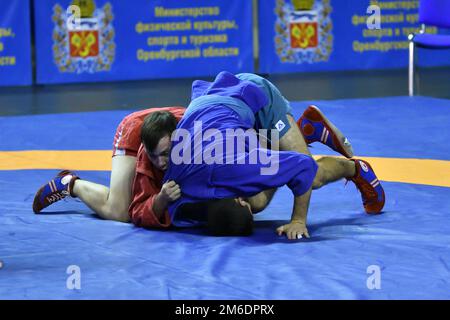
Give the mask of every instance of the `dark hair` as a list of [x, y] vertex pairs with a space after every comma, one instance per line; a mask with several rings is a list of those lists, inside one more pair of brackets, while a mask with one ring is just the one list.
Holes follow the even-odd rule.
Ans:
[[153, 151], [156, 147], [161, 139], [168, 135], [171, 136], [172, 132], [176, 129], [177, 124], [177, 120], [173, 114], [168, 111], [157, 111], [151, 113], [145, 117], [141, 130], [141, 140], [144, 145], [149, 152]]
[[207, 206], [207, 228], [210, 233], [215, 236], [247, 236], [251, 234], [253, 230], [253, 217], [248, 208], [242, 206], [233, 199], [222, 199], [218, 200], [210, 201]]

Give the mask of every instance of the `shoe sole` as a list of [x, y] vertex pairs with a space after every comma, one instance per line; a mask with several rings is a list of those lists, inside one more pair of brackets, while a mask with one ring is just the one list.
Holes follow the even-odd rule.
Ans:
[[[365, 208], [366, 213], [372, 215], [374, 215], [381, 214], [385, 204], [385, 194], [384, 189], [381, 184], [381, 181], [380, 184], [382, 192], [382, 197], [383, 201], [380, 203], [379, 204], [375, 210], [368, 210]], [[375, 175], [377, 178], [378, 180], [378, 178], [375, 173], [375, 172], [372, 167], [367, 161], [363, 161]], [[359, 160], [354, 160], [357, 161]]]
[[35, 214], [39, 214], [44, 208], [41, 208], [39, 199], [42, 191], [44, 189], [45, 185], [38, 190], [34, 198], [33, 203], [32, 209]]
[[317, 113], [318, 113], [320, 117], [328, 131], [333, 134], [332, 139], [338, 150], [337, 151], [347, 158], [352, 158], [354, 155], [353, 150], [351, 144], [345, 144], [346, 138], [340, 130], [329, 120], [327, 118], [321, 111], [318, 107], [312, 105], [307, 108], [312, 109]]

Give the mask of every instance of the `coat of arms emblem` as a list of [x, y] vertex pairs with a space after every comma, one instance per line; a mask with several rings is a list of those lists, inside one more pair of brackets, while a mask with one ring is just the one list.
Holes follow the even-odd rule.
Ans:
[[288, 2], [284, 0], [278, 0], [275, 11], [277, 18], [275, 28], [276, 33], [275, 38], [276, 51], [282, 63], [314, 63], [322, 61], [328, 61], [333, 46], [332, 23], [330, 16], [332, 9], [330, 4], [330, 0], [292, 0]]
[[109, 71], [114, 61], [116, 47], [114, 41], [115, 32], [112, 23], [114, 18], [111, 4], [107, 3], [101, 8], [96, 8], [95, 0], [73, 0], [72, 5], [77, 6], [80, 10], [80, 16], [76, 23], [67, 23], [72, 16], [57, 3], [54, 7], [53, 21], [55, 25], [53, 33], [53, 50], [54, 60], [60, 72], [79, 73], [93, 73], [103, 71]]

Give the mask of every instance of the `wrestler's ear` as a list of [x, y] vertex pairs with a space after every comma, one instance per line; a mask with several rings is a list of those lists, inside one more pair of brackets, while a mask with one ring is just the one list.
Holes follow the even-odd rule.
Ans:
[[252, 211], [250, 203], [245, 199], [241, 197], [236, 198], [235, 200], [241, 207], [245, 207], [248, 208], [249, 212], [252, 213]]

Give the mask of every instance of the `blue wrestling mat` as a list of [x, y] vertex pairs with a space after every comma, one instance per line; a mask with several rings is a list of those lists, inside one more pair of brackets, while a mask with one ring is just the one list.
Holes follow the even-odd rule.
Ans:
[[[279, 190], [269, 208], [256, 216], [255, 231], [251, 237], [219, 238], [206, 236], [200, 228], [181, 231], [160, 231], [140, 229], [128, 224], [100, 220], [82, 203], [74, 200], [62, 201], [50, 207], [41, 215], [34, 215], [31, 208], [36, 189], [60, 170], [39, 170], [31, 168], [24, 170], [0, 169], [0, 299], [450, 299], [450, 190], [448, 183], [436, 182], [427, 176], [447, 177], [450, 172], [450, 101], [423, 97], [318, 101], [313, 102], [351, 139], [356, 155], [374, 158], [387, 196], [384, 215], [370, 216], [364, 213], [359, 193], [352, 183], [337, 182], [313, 193], [309, 214], [310, 239], [292, 242], [275, 234], [275, 229], [290, 218], [293, 197], [287, 188]], [[31, 150], [110, 150], [116, 127], [128, 111], [116, 111], [0, 118], [0, 159], [16, 156], [12, 151]], [[81, 178], [109, 185], [109, 171], [80, 171]], [[402, 168], [411, 164], [412, 159], [440, 160], [426, 166], [400, 174]], [[299, 117], [309, 102], [293, 103], [295, 119]], [[313, 154], [334, 154], [321, 146], [313, 146]], [[424, 182], [407, 183], [419, 175]], [[389, 168], [382, 167], [395, 163], [399, 167]], [[73, 282], [73, 269], [79, 277]], [[73, 283], [79, 284], [79, 289], [73, 289]]]

